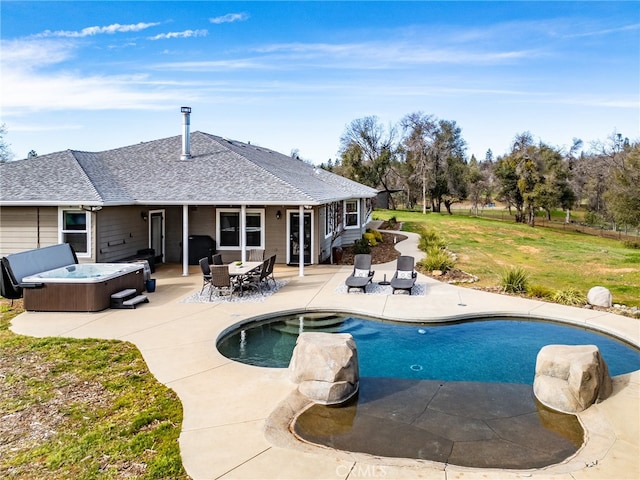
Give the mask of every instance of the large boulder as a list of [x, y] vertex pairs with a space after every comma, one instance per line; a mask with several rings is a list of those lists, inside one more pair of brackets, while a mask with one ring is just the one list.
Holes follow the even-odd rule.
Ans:
[[587, 301], [590, 305], [604, 307], [608, 308], [612, 306], [612, 295], [610, 291], [606, 288], [602, 286], [595, 286], [590, 289], [587, 295]]
[[359, 384], [359, 371], [356, 344], [351, 334], [334, 334], [314, 332], [303, 332], [298, 338], [289, 367], [290, 379], [298, 385], [298, 391], [314, 402], [327, 405], [343, 403], [350, 398], [357, 392]]
[[593, 404], [606, 398], [612, 393], [612, 383], [606, 363], [602, 358], [598, 348], [594, 345], [548, 345], [541, 349], [537, 357], [534, 382], [534, 394], [541, 403], [555, 410], [567, 413], [575, 413], [583, 411]]

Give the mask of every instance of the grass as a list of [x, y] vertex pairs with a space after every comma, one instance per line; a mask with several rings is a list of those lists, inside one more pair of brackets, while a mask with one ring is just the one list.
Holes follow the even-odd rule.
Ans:
[[640, 302], [640, 250], [624, 246], [623, 241], [584, 234], [568, 230], [560, 230], [499, 221], [483, 218], [432, 213], [425, 214], [398, 210], [375, 210], [374, 218], [383, 220], [392, 217], [403, 223], [403, 230], [419, 233], [426, 228], [436, 230], [445, 241], [449, 249], [457, 254], [456, 267], [481, 278], [474, 286], [483, 287], [499, 287], [503, 272], [512, 267], [520, 267], [526, 271], [530, 283], [552, 291], [564, 291], [571, 288], [585, 296], [591, 287], [599, 285], [606, 287], [612, 292], [614, 302], [630, 306], [638, 306]]
[[187, 479], [181, 460], [178, 442], [182, 421], [182, 405], [174, 392], [156, 381], [147, 368], [137, 347], [125, 342], [88, 339], [50, 338], [41, 339], [15, 335], [8, 328], [12, 318], [23, 310], [18, 307], [9, 307], [4, 299], [0, 311], [0, 367], [2, 387], [0, 395], [0, 478], [57, 479]]

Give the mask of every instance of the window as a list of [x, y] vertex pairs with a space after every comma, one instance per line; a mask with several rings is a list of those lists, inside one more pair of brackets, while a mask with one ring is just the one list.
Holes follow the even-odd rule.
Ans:
[[351, 228], [359, 226], [359, 200], [346, 200], [345, 203], [345, 228]]
[[[218, 209], [217, 234], [218, 245], [220, 248], [233, 249], [240, 249], [241, 209]], [[264, 210], [252, 210], [246, 209], [246, 222], [245, 237], [246, 247], [259, 248], [264, 248]]]
[[90, 241], [91, 221], [91, 213], [81, 210], [71, 210], [59, 209], [59, 223], [60, 227], [59, 238], [60, 243], [69, 243], [79, 257], [91, 257]]
[[339, 227], [339, 225], [336, 225], [338, 220], [338, 204], [332, 203], [325, 205], [325, 239], [333, 235], [335, 227]]

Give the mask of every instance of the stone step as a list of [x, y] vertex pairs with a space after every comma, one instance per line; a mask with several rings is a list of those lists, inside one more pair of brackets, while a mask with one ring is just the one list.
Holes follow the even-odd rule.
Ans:
[[138, 290], [134, 289], [126, 289], [112, 294], [111, 297], [112, 300], [120, 300], [125, 299], [125, 300], [136, 295]]

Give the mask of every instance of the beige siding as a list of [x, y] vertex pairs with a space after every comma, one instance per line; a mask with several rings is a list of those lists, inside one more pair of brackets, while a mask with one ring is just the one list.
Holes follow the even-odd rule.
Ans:
[[0, 207], [0, 257], [23, 251], [58, 244], [58, 211], [56, 207]]
[[94, 219], [95, 228], [94, 232], [97, 249], [95, 256], [97, 262], [112, 262], [136, 254], [137, 251], [148, 247], [148, 222], [142, 218], [141, 212], [148, 209], [130, 206], [132, 207], [106, 207], [95, 214]]
[[[272, 255], [277, 255], [276, 260], [277, 263], [286, 263], [286, 257], [287, 240], [286, 233], [286, 207], [279, 207], [270, 206], [265, 208], [265, 258]], [[280, 211], [281, 215], [280, 219], [276, 218], [277, 211]]]

